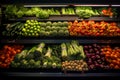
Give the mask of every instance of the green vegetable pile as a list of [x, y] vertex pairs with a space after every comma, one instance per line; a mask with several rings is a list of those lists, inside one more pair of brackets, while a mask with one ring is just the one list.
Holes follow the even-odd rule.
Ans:
[[84, 55], [83, 48], [81, 45], [79, 45], [77, 41], [72, 41], [68, 43], [62, 43], [59, 45], [52, 45], [46, 44], [43, 42], [39, 43], [41, 44], [36, 45], [31, 48], [28, 48], [30, 47], [24, 49], [21, 53], [16, 54], [13, 61], [11, 63], [11, 67], [18, 68], [61, 68], [62, 64], [61, 62], [64, 61], [62, 62], [67, 61], [82, 60], [87, 56]]
[[61, 21], [55, 22], [48, 21], [46, 22], [39, 22], [36, 20], [26, 20], [26, 22], [24, 23], [19, 22], [7, 24], [5, 27], [5, 28], [2, 33], [3, 36], [10, 36], [23, 37], [21, 36], [26, 37], [37, 37], [41, 36], [44, 37], [48, 36], [46, 37], [61, 36], [69, 36], [68, 26], [68, 22], [67, 21], [59, 22]]
[[59, 46], [55, 45], [56, 46], [49, 46], [48, 44], [48, 46], [43, 42], [42, 42], [38, 45], [34, 46], [31, 48], [25, 49], [20, 53], [16, 54], [13, 61], [12, 61], [10, 65], [12, 66], [10, 67], [17, 68], [61, 68], [61, 62], [60, 55], [60, 51], [57, 50], [59, 50]]
[[38, 7], [30, 7], [32, 8], [28, 7], [24, 7], [23, 5], [7, 5], [4, 12], [7, 19], [8, 18], [17, 18], [15, 17], [20, 18], [26, 16], [34, 16], [38, 18], [44, 19], [49, 18], [49, 15], [60, 15], [60, 11], [56, 10], [53, 8], [49, 8], [45, 9]]
[[73, 41], [65, 43], [62, 43], [61, 45], [61, 49], [62, 53], [61, 51], [62, 61], [62, 70], [65, 71], [87, 71], [88, 69], [87, 63], [86, 63], [84, 59], [86, 58], [86, 56], [83, 50], [83, 46], [81, 45], [79, 45], [78, 41], [73, 40]]
[[18, 37], [19, 34], [20, 36], [23, 26], [24, 28], [24, 24], [20, 22], [18, 22], [14, 23], [5, 25], [5, 28], [2, 33], [3, 36], [11, 36], [9, 37], [13, 36]]
[[68, 26], [68, 22], [67, 21], [61, 22], [60, 21], [56, 22], [46, 21], [48, 22], [40, 22], [41, 29], [40, 36], [50, 36], [48, 37], [55, 36], [69, 36]]
[[25, 24], [24, 23], [24, 27], [23, 27], [21, 32], [20, 32], [22, 36], [39, 36], [40, 35], [41, 27], [39, 24], [40, 23], [36, 20], [27, 20]]
[[61, 10], [62, 14], [71, 15], [75, 15], [75, 13], [74, 8], [62, 8]]
[[98, 15], [97, 11], [94, 12], [92, 8], [93, 7], [83, 6], [79, 6], [81, 7], [76, 7], [75, 11], [77, 15], [81, 18], [89, 18], [94, 15]]
[[75, 40], [72, 41], [68, 43], [62, 43], [61, 45], [61, 49], [62, 53], [61, 51], [62, 60], [64, 61], [69, 60], [67, 61], [72, 60], [78, 60], [85, 59], [86, 55], [85, 57], [85, 54], [83, 50], [83, 46], [81, 45], [79, 45], [78, 41], [73, 41]]

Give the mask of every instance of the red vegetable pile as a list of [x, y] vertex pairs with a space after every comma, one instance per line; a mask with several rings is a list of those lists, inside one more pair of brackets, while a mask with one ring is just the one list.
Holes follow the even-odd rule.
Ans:
[[110, 68], [115, 69], [120, 69], [120, 47], [116, 47], [112, 48], [108, 45], [108, 46], [103, 47], [101, 50], [104, 55], [105, 53], [105, 58], [109, 63]]
[[90, 45], [84, 45], [84, 51], [86, 55], [86, 61], [88, 65], [88, 68], [92, 70], [96, 69], [100, 69], [100, 68], [104, 69], [108, 69], [109, 67], [106, 62], [104, 55], [103, 53], [102, 55], [101, 48], [103, 48], [99, 45], [97, 44], [94, 44]]
[[8, 68], [11, 62], [14, 58], [14, 57], [16, 54], [21, 52], [24, 46], [18, 45], [11, 45], [13, 46], [8, 45], [4, 45], [3, 47], [4, 48], [0, 50], [0, 68]]
[[100, 21], [102, 22], [96, 22], [92, 20], [88, 21], [85, 21], [79, 22], [76, 20], [73, 22], [69, 22], [69, 26], [68, 29], [71, 36], [120, 36], [120, 29], [115, 22], [107, 23], [109, 22]]

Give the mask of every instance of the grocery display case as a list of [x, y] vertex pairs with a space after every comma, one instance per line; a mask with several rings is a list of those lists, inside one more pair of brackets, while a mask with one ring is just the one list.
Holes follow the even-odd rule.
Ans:
[[104, 77], [119, 77], [120, 73], [120, 15], [120, 4], [119, 0], [100, 0], [99, 2], [96, 0], [38, 0], [26, 0], [28, 1], [20, 0], [4, 0], [1, 4], [1, 19], [0, 17], [1, 22], [0, 37], [1, 35], [0, 41], [1, 45], [0, 46], [0, 69], [1, 77], [39, 77], [44, 78], [49, 77], [54, 78], [58, 77], [65, 78], [77, 78]]

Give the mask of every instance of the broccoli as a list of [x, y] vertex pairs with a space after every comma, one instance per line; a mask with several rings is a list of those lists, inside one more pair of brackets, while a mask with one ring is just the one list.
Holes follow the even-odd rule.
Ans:
[[40, 68], [41, 66], [41, 62], [39, 60], [35, 62], [34, 67], [35, 68]]
[[18, 61], [17, 62], [21, 60], [21, 54], [16, 54], [14, 58], [14, 61]]
[[61, 59], [55, 56], [52, 56], [52, 59], [53, 61], [58, 63], [61, 62]]
[[61, 68], [62, 64], [61, 66], [61, 63], [57, 63], [57, 68]]
[[12, 66], [10, 67], [17, 68], [19, 66], [15, 61], [12, 61], [10, 65]]
[[28, 64], [28, 61], [24, 59], [20, 61], [20, 67], [22, 68], [26, 68]]
[[25, 58], [27, 60], [34, 59], [35, 58], [33, 53], [28, 54]]
[[32, 67], [34, 65], [35, 61], [36, 60], [33, 59], [29, 60], [28, 64], [29, 63]]

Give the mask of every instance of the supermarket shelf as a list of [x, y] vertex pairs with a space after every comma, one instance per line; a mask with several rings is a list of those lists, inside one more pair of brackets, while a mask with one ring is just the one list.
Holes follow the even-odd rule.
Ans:
[[89, 20], [100, 21], [104, 21], [102, 20], [107, 21], [120, 21], [120, 18], [116, 18], [102, 17], [93, 17], [86, 19], [82, 19], [75, 15], [67, 15], [65, 16], [51, 16], [47, 19], [41, 19], [34, 17], [25, 17], [17, 19], [8, 19], [8, 21], [25, 21], [29, 19], [34, 19], [40, 21], [59, 21], [57, 20], [62, 21], [72, 21], [76, 20], [80, 21], [85, 20]]
[[8, 43], [21, 44], [34, 44], [32, 43], [36, 44], [42, 42], [44, 42], [48, 44], [59, 44], [63, 42], [70, 42], [72, 40], [77, 40], [82, 44], [90, 44], [94, 43], [101, 44], [110, 44], [108, 43], [113, 44], [120, 44], [120, 43], [119, 39], [115, 39], [114, 41], [114, 39], [112, 40], [108, 39], [110, 40], [100, 39], [101, 40], [92, 39], [24, 39], [14, 40], [10, 40], [2, 39], [1, 42], [3, 44], [7, 43], [10, 44]]
[[68, 74], [62, 73], [44, 73], [40, 72], [36, 73], [32, 73], [28, 72], [30, 73], [20, 72], [8, 72], [4, 73], [3, 71], [2, 75], [3, 74], [10, 77], [116, 77], [114, 76], [119, 77], [120, 73], [66, 73]]

